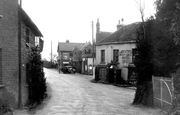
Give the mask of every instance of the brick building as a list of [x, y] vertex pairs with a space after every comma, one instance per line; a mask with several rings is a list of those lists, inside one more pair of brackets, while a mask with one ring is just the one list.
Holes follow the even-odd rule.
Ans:
[[[77, 57], [79, 57], [79, 50], [85, 43], [70, 43], [68, 39], [66, 42], [59, 42], [58, 45], [57, 51], [59, 59], [58, 60], [58, 64], [59, 68], [62, 68], [63, 65], [72, 65], [71, 61], [72, 62], [75, 62], [76, 64], [77, 60], [78, 62]], [[73, 55], [74, 52], [74, 57]], [[77, 66], [79, 65], [78, 63]], [[78, 53], [76, 53], [77, 51]], [[72, 60], [73, 59], [75, 60]]]
[[[30, 47], [35, 46], [35, 37], [39, 39], [40, 38], [39, 42], [40, 41], [44, 42], [41, 40], [42, 34], [37, 27], [23, 9], [19, 8], [18, 1], [19, 0], [1, 0], [0, 3], [0, 98], [2, 98], [9, 101], [9, 103], [13, 106], [11, 107], [17, 108], [18, 103], [21, 102], [20, 100], [22, 100], [23, 106], [27, 101], [28, 95], [28, 91], [26, 81], [27, 73], [26, 68], [27, 70], [28, 53], [30, 49]], [[21, 89], [21, 94], [19, 91], [19, 63], [18, 40], [18, 13], [19, 9], [22, 17], [21, 24], [21, 54], [21, 82], [22, 80]]]

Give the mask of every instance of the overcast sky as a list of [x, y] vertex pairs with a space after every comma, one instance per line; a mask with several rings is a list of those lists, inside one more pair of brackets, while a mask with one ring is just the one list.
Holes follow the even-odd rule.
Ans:
[[[53, 54], [57, 53], [57, 48], [58, 42], [64, 42], [68, 39], [71, 42], [77, 42], [84, 43], [92, 40], [92, 31], [91, 22], [94, 21], [94, 39], [96, 32], [96, 26], [97, 18], [99, 18], [100, 24], [100, 30], [103, 31], [112, 32], [116, 31], [116, 27], [120, 19], [124, 18], [124, 24], [128, 24], [141, 21], [141, 17], [136, 4], [135, 0], [22, 0], [22, 7], [41, 31], [43, 35], [44, 44], [44, 48], [42, 54], [42, 58], [50, 59], [51, 45], [51, 40], [53, 43]], [[154, 4], [153, 6], [155, 0], [145, 0], [145, 18], [146, 18], [155, 13]]]

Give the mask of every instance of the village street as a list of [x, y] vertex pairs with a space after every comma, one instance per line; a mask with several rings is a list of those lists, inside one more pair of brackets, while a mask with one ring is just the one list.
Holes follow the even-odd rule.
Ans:
[[131, 105], [134, 96], [135, 90], [130, 88], [125, 88], [117, 87], [112, 85], [108, 85], [97, 83], [93, 83], [89, 81], [92, 79], [92, 76], [87, 75], [75, 74], [64, 74], [60, 73], [60, 75], [57, 70], [48, 69], [44, 69], [46, 78], [47, 78], [48, 87], [49, 95], [50, 97], [43, 102], [42, 106], [38, 108], [35, 112], [30, 114], [41, 115], [162, 115], [165, 113], [160, 112], [160, 110], [152, 108], [147, 108], [136, 106]]

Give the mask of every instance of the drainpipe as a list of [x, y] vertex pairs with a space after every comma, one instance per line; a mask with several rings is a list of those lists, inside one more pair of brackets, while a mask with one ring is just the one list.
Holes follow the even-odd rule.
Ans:
[[18, 57], [19, 61], [18, 59], [19, 63], [19, 73], [18, 82], [19, 80], [18, 85], [18, 91], [19, 89], [18, 96], [18, 108], [22, 108], [22, 99], [21, 84], [21, 64], [22, 66], [21, 61], [21, 12], [22, 4], [22, 0], [19, 0], [18, 9]]

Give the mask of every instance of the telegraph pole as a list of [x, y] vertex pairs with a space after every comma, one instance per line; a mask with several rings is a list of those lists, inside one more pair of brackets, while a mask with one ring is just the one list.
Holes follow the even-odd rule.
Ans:
[[94, 32], [93, 27], [94, 29], [93, 24], [93, 20], [92, 22], [92, 45], [93, 47], [92, 52], [93, 64], [93, 69], [94, 67]]
[[18, 107], [21, 108], [22, 106], [22, 98], [21, 83], [21, 64], [22, 66], [21, 59], [21, 12], [22, 4], [22, 0], [19, 0], [18, 7], [18, 52], [19, 66], [19, 74], [18, 81], [19, 79], [18, 88], [19, 90], [18, 94], [19, 92], [18, 97]]

